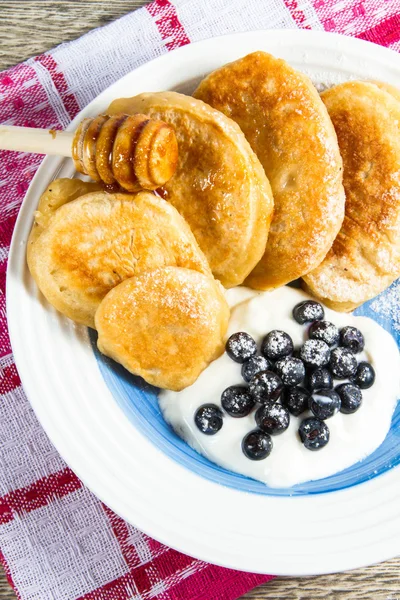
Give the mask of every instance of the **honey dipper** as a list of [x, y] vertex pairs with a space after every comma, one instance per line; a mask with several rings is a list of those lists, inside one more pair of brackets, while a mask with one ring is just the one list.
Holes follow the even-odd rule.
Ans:
[[82, 121], [75, 132], [8, 126], [0, 126], [0, 149], [57, 155], [72, 157], [77, 171], [109, 186], [118, 185], [127, 191], [134, 192], [144, 189], [152, 190], [161, 186], [171, 178], [176, 169], [178, 158], [178, 148], [174, 129], [166, 123], [140, 114], [130, 115], [118, 114], [112, 116], [102, 115], [92, 118], [87, 118]]

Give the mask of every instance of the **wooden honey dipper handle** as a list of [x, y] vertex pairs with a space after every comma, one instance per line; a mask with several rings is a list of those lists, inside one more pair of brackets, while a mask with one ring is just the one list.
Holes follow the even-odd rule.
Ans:
[[0, 126], [0, 149], [13, 150], [72, 157], [76, 168], [81, 173], [87, 175], [96, 181], [101, 181], [108, 186], [118, 185], [128, 191], [135, 192], [141, 189], [156, 189], [168, 181], [175, 172], [178, 159], [178, 148], [175, 133], [171, 126], [161, 121], [140, 114], [130, 115], [119, 114], [111, 116], [103, 115], [82, 121], [75, 133], [22, 127]]
[[55, 130], [51, 130], [23, 127], [0, 125], [0, 149], [42, 154], [59, 155], [68, 157], [72, 157], [72, 142], [74, 137], [74, 133]]

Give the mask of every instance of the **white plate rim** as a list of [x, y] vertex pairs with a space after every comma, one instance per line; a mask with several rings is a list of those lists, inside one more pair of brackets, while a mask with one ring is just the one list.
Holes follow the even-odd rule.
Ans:
[[[114, 404], [110, 393], [103, 382], [84, 330], [66, 322], [50, 309], [44, 308], [26, 277], [24, 242], [38, 196], [63, 164], [61, 159], [47, 156], [33, 179], [18, 217], [11, 245], [7, 275], [7, 310], [10, 336], [15, 360], [27, 395], [40, 421], [56, 448], [86, 486], [119, 515], [149, 535], [174, 548], [197, 558], [227, 567], [261, 573], [271, 572], [280, 575], [313, 575], [350, 569], [385, 560], [400, 553], [400, 512], [397, 508], [400, 472], [397, 468], [365, 484], [327, 495], [295, 498], [277, 498], [253, 496], [248, 495], [202, 480], [164, 456], [136, 431]], [[286, 30], [267, 30], [218, 37], [185, 46], [143, 65], [108, 88], [87, 106], [70, 125], [71, 130], [82, 117], [97, 113], [107, 99], [121, 94], [116, 92], [131, 81], [152, 73], [173, 71], [189, 61], [200, 61], [203, 54], [211, 61], [230, 52], [237, 56], [245, 54], [250, 47], [269, 50], [279, 55], [291, 46], [342, 54], [344, 61], [348, 55], [361, 55], [366, 67], [369, 60], [385, 65], [387, 82], [400, 84], [400, 59], [394, 52], [366, 42], [320, 31]], [[57, 405], [51, 403], [50, 391], [58, 391], [55, 355], [50, 352], [52, 338], [49, 333], [57, 328], [56, 350], [69, 348], [63, 366], [76, 376], [73, 357], [82, 361], [87, 378], [82, 389], [82, 377], [68, 382], [69, 393], [57, 394]], [[41, 339], [41, 353], [35, 352], [35, 340], [25, 327], [31, 318], [45, 312], [46, 329]], [[195, 523], [190, 514], [190, 502], [208, 512], [209, 523]], [[255, 514], [274, 514], [274, 522], [285, 517], [285, 531], [275, 524], [256, 523]], [[138, 458], [130, 454], [135, 451], [144, 452], [153, 470], [150, 474], [140, 467]], [[232, 507], [246, 514], [246, 522], [235, 522]], [[115, 446], [114, 433], [123, 441], [132, 440], [126, 447]], [[133, 468], [140, 485], [123, 476]], [[64, 401], [73, 394], [78, 395], [71, 407]], [[98, 395], [96, 405], [89, 397], [89, 393]], [[91, 418], [90, 423], [80, 422], [79, 417]], [[41, 359], [45, 360], [46, 372], [41, 371]], [[105, 454], [111, 448], [114, 453], [112, 459]], [[219, 535], [210, 540], [210, 534], [216, 531]], [[246, 513], [250, 505], [254, 514]], [[315, 528], [310, 536], [311, 522]], [[104, 431], [105, 420], [109, 431]]]

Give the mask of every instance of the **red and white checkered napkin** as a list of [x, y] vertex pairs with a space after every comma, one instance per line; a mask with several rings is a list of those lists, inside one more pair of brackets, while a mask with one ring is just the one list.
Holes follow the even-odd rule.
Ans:
[[[39, 424], [23, 392], [13, 359], [6, 326], [4, 289], [7, 259], [13, 227], [24, 194], [41, 160], [39, 156], [2, 152], [0, 166], [0, 539], [1, 557], [10, 581], [22, 600], [71, 600], [79, 598], [98, 600], [232, 600], [271, 577], [247, 574], [213, 566], [178, 553], [149, 538], [114, 514], [86, 489], [58, 455]], [[216, 0], [156, 0], [145, 7], [105, 27], [0, 74], [0, 122], [16, 125], [64, 129], [77, 112], [105, 88], [126, 73], [154, 57], [191, 42], [225, 33], [268, 28], [307, 28], [331, 30], [369, 40], [400, 51], [400, 0], [267, 0], [231, 0], [227, 2]]]

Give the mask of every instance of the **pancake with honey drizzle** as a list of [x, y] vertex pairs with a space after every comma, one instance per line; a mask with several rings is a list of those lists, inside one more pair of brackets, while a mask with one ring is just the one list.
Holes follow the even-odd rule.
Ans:
[[323, 260], [339, 231], [344, 212], [344, 193], [342, 185], [342, 163], [335, 133], [325, 107], [308, 77], [292, 68], [289, 64], [264, 52], [254, 52], [213, 72], [201, 82], [194, 95], [219, 110], [238, 123], [263, 166], [270, 182], [274, 198], [274, 212], [265, 253], [261, 260], [246, 281], [249, 286], [259, 289], [272, 289], [291, 281], [312, 270]]
[[382, 86], [367, 82], [350, 81], [323, 92], [322, 97], [335, 127], [344, 164], [344, 185], [346, 193], [346, 213], [342, 227], [329, 253], [321, 265], [303, 278], [307, 289], [335, 310], [349, 311], [378, 294], [391, 284], [400, 274], [400, 102]]
[[120, 363], [132, 373], [141, 376], [151, 385], [178, 391], [192, 384], [207, 366], [224, 351], [224, 341], [229, 319], [229, 310], [220, 282], [199, 272], [182, 268], [167, 267], [142, 274], [124, 281], [109, 292], [101, 303], [96, 313], [95, 322], [98, 333], [98, 346], [100, 351]]
[[199, 100], [173, 92], [147, 93], [131, 98], [115, 100], [107, 110], [107, 114], [124, 114], [142, 113], [161, 120], [173, 126], [178, 142], [179, 158], [176, 172], [160, 191], [164, 198], [176, 207], [189, 224], [201, 248], [207, 257], [213, 274], [227, 287], [241, 284], [260, 259], [264, 252], [273, 206], [271, 191], [267, 178], [257, 158], [236, 123]]
[[94, 327], [94, 315], [102, 299], [110, 289], [125, 279], [147, 270], [169, 265], [186, 267], [211, 275], [207, 261], [200, 249], [188, 225], [173, 206], [149, 192], [141, 192], [135, 195], [96, 192], [87, 194], [59, 207], [50, 218], [46, 226], [32, 245], [28, 254], [28, 266], [39, 288], [50, 303], [63, 314], [79, 323]]

